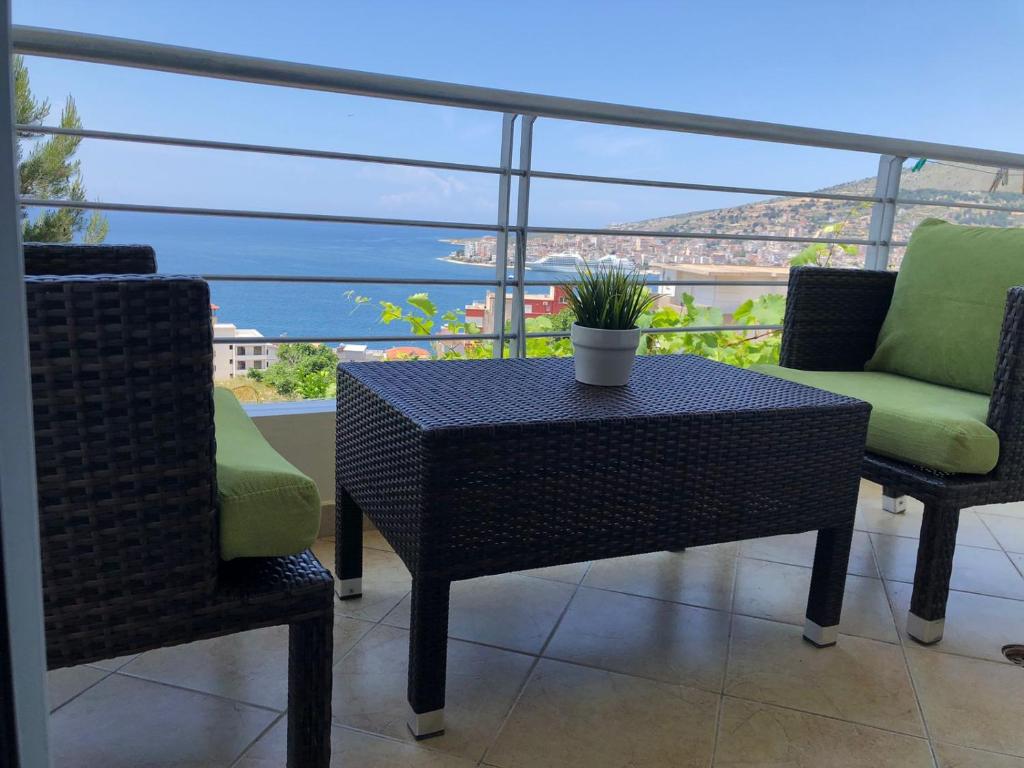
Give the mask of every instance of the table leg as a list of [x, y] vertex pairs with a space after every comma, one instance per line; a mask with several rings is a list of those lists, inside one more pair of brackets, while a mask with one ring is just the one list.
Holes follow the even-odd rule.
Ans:
[[837, 640], [853, 530], [852, 524], [818, 530], [812, 577], [806, 615], [804, 638], [819, 648], [835, 644]]
[[348, 599], [361, 596], [362, 560], [362, 512], [356, 503], [344, 489], [338, 488], [336, 502], [336, 518], [335, 567], [339, 583], [339, 599]]
[[943, 635], [946, 609], [958, 528], [960, 510], [956, 507], [942, 506], [931, 503], [925, 505], [919, 541], [913, 591], [906, 626], [908, 634], [922, 644], [931, 644], [940, 641]]
[[883, 487], [882, 492], [882, 506], [883, 510], [892, 514], [905, 514], [907, 507], [906, 496], [899, 491], [889, 487]]
[[438, 579], [414, 578], [412, 586], [408, 680], [408, 700], [410, 708], [408, 726], [417, 740], [444, 733], [444, 715], [450, 582]]

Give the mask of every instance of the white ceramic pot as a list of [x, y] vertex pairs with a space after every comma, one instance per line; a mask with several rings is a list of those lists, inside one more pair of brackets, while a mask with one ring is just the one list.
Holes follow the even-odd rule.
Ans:
[[571, 338], [574, 348], [575, 374], [576, 380], [582, 383], [601, 386], [622, 386], [627, 384], [641, 335], [640, 329], [618, 330], [599, 329], [584, 327], [574, 323], [571, 328]]

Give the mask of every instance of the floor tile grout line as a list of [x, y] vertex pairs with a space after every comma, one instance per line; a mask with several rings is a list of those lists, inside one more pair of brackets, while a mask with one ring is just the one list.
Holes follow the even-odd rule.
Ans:
[[[738, 611], [733, 612], [726, 609], [714, 608], [644, 595], [590, 586], [585, 584], [579, 584], [581, 588], [657, 602], [679, 607], [696, 609], [721, 614], [730, 615], [775, 623], [791, 627], [804, 627], [802, 623], [769, 616]], [[449, 635], [448, 639], [469, 644], [537, 658], [541, 653], [453, 635]], [[630, 675], [663, 682], [669, 681], [614, 670], [569, 659], [544, 655], [544, 657], [573, 664], [579, 666]], [[896, 640], [889, 640], [842, 630], [839, 634], [859, 639], [891, 645], [897, 644]], [[389, 628], [409, 631], [409, 628], [398, 624], [388, 624], [382, 619], [378, 623]], [[705, 687], [700, 690], [710, 690]]]
[[565, 616], [580, 590], [593, 565], [593, 561], [589, 561], [580, 580], [548, 635], [540, 650], [534, 659], [521, 684], [513, 697], [512, 702], [503, 716], [492, 738], [485, 748], [479, 760], [482, 764], [487, 758], [488, 754], [501, 735], [516, 707], [519, 703], [537, 668], [544, 656], [543, 655], [561, 624]]
[[1024, 760], [1024, 755], [1016, 754], [1008, 752], [1002, 752], [988, 748], [959, 744], [947, 740], [937, 739], [932, 739], [933, 744], [942, 744], [955, 747], [966, 750], [980, 752], [986, 754], [994, 755], [1002, 757], [1008, 757], [1018, 761]]
[[248, 701], [232, 698], [225, 695], [178, 684], [146, 677], [121, 671], [111, 672], [111, 676], [116, 675], [137, 681], [165, 687], [172, 689], [209, 697], [236, 705], [240, 705], [272, 713], [276, 715], [286, 712], [287, 708], [281, 709], [263, 704], [258, 704]]
[[[379, 624], [367, 621], [371, 626], [336, 660], [332, 661], [331, 670], [333, 676], [334, 671]], [[354, 619], [343, 615], [343, 618], [347, 618], [356, 621], [360, 619]], [[333, 697], [333, 688], [332, 695]]]
[[287, 716], [287, 712], [283, 712], [269, 724], [247, 745], [240, 752], [229, 765], [229, 768], [236, 768], [250, 750]]
[[[986, 529], [996, 542], [998, 545], [1001, 551], [1010, 563], [1021, 575], [1024, 579], [1024, 572], [1017, 565], [1010, 552], [1004, 547], [1002, 543], [988, 524], [982, 515], [978, 514], [977, 516]], [[1011, 553], [1015, 555], [1019, 553]]]
[[332, 719], [331, 728], [346, 731], [389, 743], [393, 745], [427, 752], [433, 755], [438, 755], [477, 765], [480, 761], [475, 761], [471, 758], [466, 757], [431, 746], [431, 739], [410, 741], [394, 736], [339, 722]]
[[[898, 641], [906, 672], [911, 688], [927, 741], [933, 764], [935, 768], [939, 768], [938, 756], [931, 738], [929, 726], [919, 692], [911, 669], [903, 630], [897, 613], [895, 604], [891, 597], [888, 584], [883, 578], [883, 588], [886, 600], [896, 628]], [[876, 558], [875, 546], [874, 539], [869, 537], [872, 551]]]
[[[950, 591], [965, 594], [973, 595], [995, 599], [1005, 600], [1013, 602], [1024, 602], [1024, 596], [1020, 597], [1013, 597], [1005, 595], [999, 595], [986, 592], [980, 592], [976, 590], [959, 589], [950, 587]], [[911, 585], [914, 582], [901, 579], [889, 578], [883, 578], [883, 581]], [[998, 552], [998, 550], [986, 550], [989, 552]]]
[[[90, 667], [105, 673], [95, 681], [76, 693], [68, 699], [56, 707], [49, 711], [50, 718], [57, 712], [80, 697], [85, 693], [90, 690], [116, 673], [116, 670], [105, 670], [95, 667]], [[47, 670], [50, 671], [57, 671], [55, 670]]]
[[[805, 565], [801, 563], [795, 563], [781, 560], [742, 554], [742, 552], [738, 552], [735, 558], [762, 562], [766, 562], [775, 564], [801, 568], [809, 571], [813, 569], [813, 565]], [[845, 575], [878, 580], [881, 576], [876, 563], [875, 566], [875, 573], [880, 575], [872, 575], [849, 571]]]
[[[1009, 519], [1013, 520], [1024, 521], [1024, 515], [1017, 515], [1007, 514], [996, 511], [987, 510], [983, 512], [976, 512], [974, 513], [980, 517], [982, 514], [986, 515], [995, 516], [1004, 519]], [[969, 509], [983, 509], [986, 507], [992, 505], [982, 505], [975, 507]], [[994, 533], [992, 537], [996, 538]]]
[[772, 702], [764, 701], [734, 694], [722, 693], [723, 698], [775, 708], [797, 713], [830, 720], [861, 728], [868, 728], [878, 731], [923, 742], [930, 742], [929, 737], [918, 735], [859, 721], [846, 719], [836, 716]]
[[[893, 538], [912, 540], [919, 541], [919, 536], [912, 536], [904, 534], [895, 533], [891, 531], [855, 528], [855, 531], [864, 533], [869, 536], [885, 536]], [[989, 532], [997, 546], [988, 546], [976, 544], [969, 544], [957, 542], [956, 546], [982, 550], [995, 551], [1001, 548], [994, 535]], [[981, 517], [976, 512], [974, 516]], [[903, 515], [907, 513], [897, 513]], [[895, 513], [885, 513], [888, 514], [897, 514]]]
[[713, 768], [717, 758], [717, 754], [721, 731], [721, 723], [724, 711], [724, 695], [728, 680], [729, 660], [731, 656], [733, 635], [735, 623], [735, 608], [740, 555], [742, 551], [742, 544], [737, 549], [737, 555], [734, 559], [730, 600], [729, 621], [726, 642], [726, 650], [722, 673], [716, 713], [711, 755], [709, 766]]

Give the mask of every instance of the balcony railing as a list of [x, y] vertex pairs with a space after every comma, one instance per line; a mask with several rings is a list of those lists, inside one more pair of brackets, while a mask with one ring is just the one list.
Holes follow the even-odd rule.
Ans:
[[[209, 281], [476, 286], [494, 289], [499, 296], [511, 290], [511, 318], [506, 318], [505, 302], [496, 300], [494, 332], [481, 334], [280, 336], [262, 338], [260, 343], [307, 342], [422, 342], [476, 339], [494, 341], [494, 355], [502, 355], [507, 342], [514, 357], [527, 354], [523, 338], [566, 336], [565, 332], [526, 332], [526, 288], [553, 283], [549, 280], [527, 280], [527, 243], [531, 235], [586, 235], [643, 238], [675, 238], [866, 246], [865, 268], [887, 269], [891, 248], [907, 244], [892, 238], [898, 205], [919, 205], [1024, 213], [1024, 207], [957, 201], [920, 200], [899, 195], [903, 162], [911, 156], [1000, 168], [1024, 168], [1022, 154], [518, 92], [385, 75], [47, 29], [14, 26], [13, 47], [17, 53], [260, 84], [488, 111], [503, 116], [497, 165], [468, 164], [424, 159], [87, 129], [21, 126], [35, 133], [68, 135], [97, 140], [456, 171], [497, 177], [497, 221], [473, 222], [390, 218], [265, 210], [159, 205], [136, 202], [80, 202], [22, 197], [25, 207], [63, 207], [185, 215], [438, 228], [493, 233], [496, 237], [496, 272], [490, 280], [366, 276], [205, 274]], [[538, 119], [586, 122], [877, 154], [878, 170], [873, 194], [848, 194], [567, 173], [532, 168], [534, 125]], [[721, 193], [845, 201], [872, 205], [867, 237], [825, 237], [815, 234], [779, 235], [756, 232], [724, 232], [535, 226], [530, 224], [530, 184], [535, 179]], [[708, 325], [646, 329], [650, 333], [777, 330], [777, 325]], [[723, 284], [714, 280], [651, 280], [653, 286], [694, 286]], [[785, 281], [741, 280], [724, 283], [731, 286], [783, 286]], [[513, 179], [517, 179], [515, 216], [512, 205]], [[221, 338], [214, 343], [235, 343], [236, 338]]]

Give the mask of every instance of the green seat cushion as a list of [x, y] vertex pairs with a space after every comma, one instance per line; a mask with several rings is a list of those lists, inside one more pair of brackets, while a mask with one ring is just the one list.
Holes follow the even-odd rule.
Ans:
[[769, 365], [757, 365], [752, 370], [862, 400], [872, 405], [867, 437], [867, 450], [873, 453], [941, 471], [956, 473], [985, 474], [995, 467], [999, 454], [999, 437], [986, 423], [989, 400], [987, 396], [881, 372], [804, 371]]
[[936, 219], [927, 219], [914, 230], [896, 280], [892, 301], [878, 338], [875, 352], [864, 368], [869, 371], [885, 371], [945, 386], [986, 394], [992, 393], [999, 339], [1008, 289], [1024, 283], [1024, 229], [980, 227], [955, 225]]
[[214, 392], [214, 412], [216, 443], [216, 467], [219, 505], [221, 558], [228, 560], [243, 557], [267, 557], [292, 555], [302, 552], [314, 543], [320, 526], [320, 501], [318, 491], [313, 481], [294, 467], [272, 448], [229, 390], [216, 388]]

